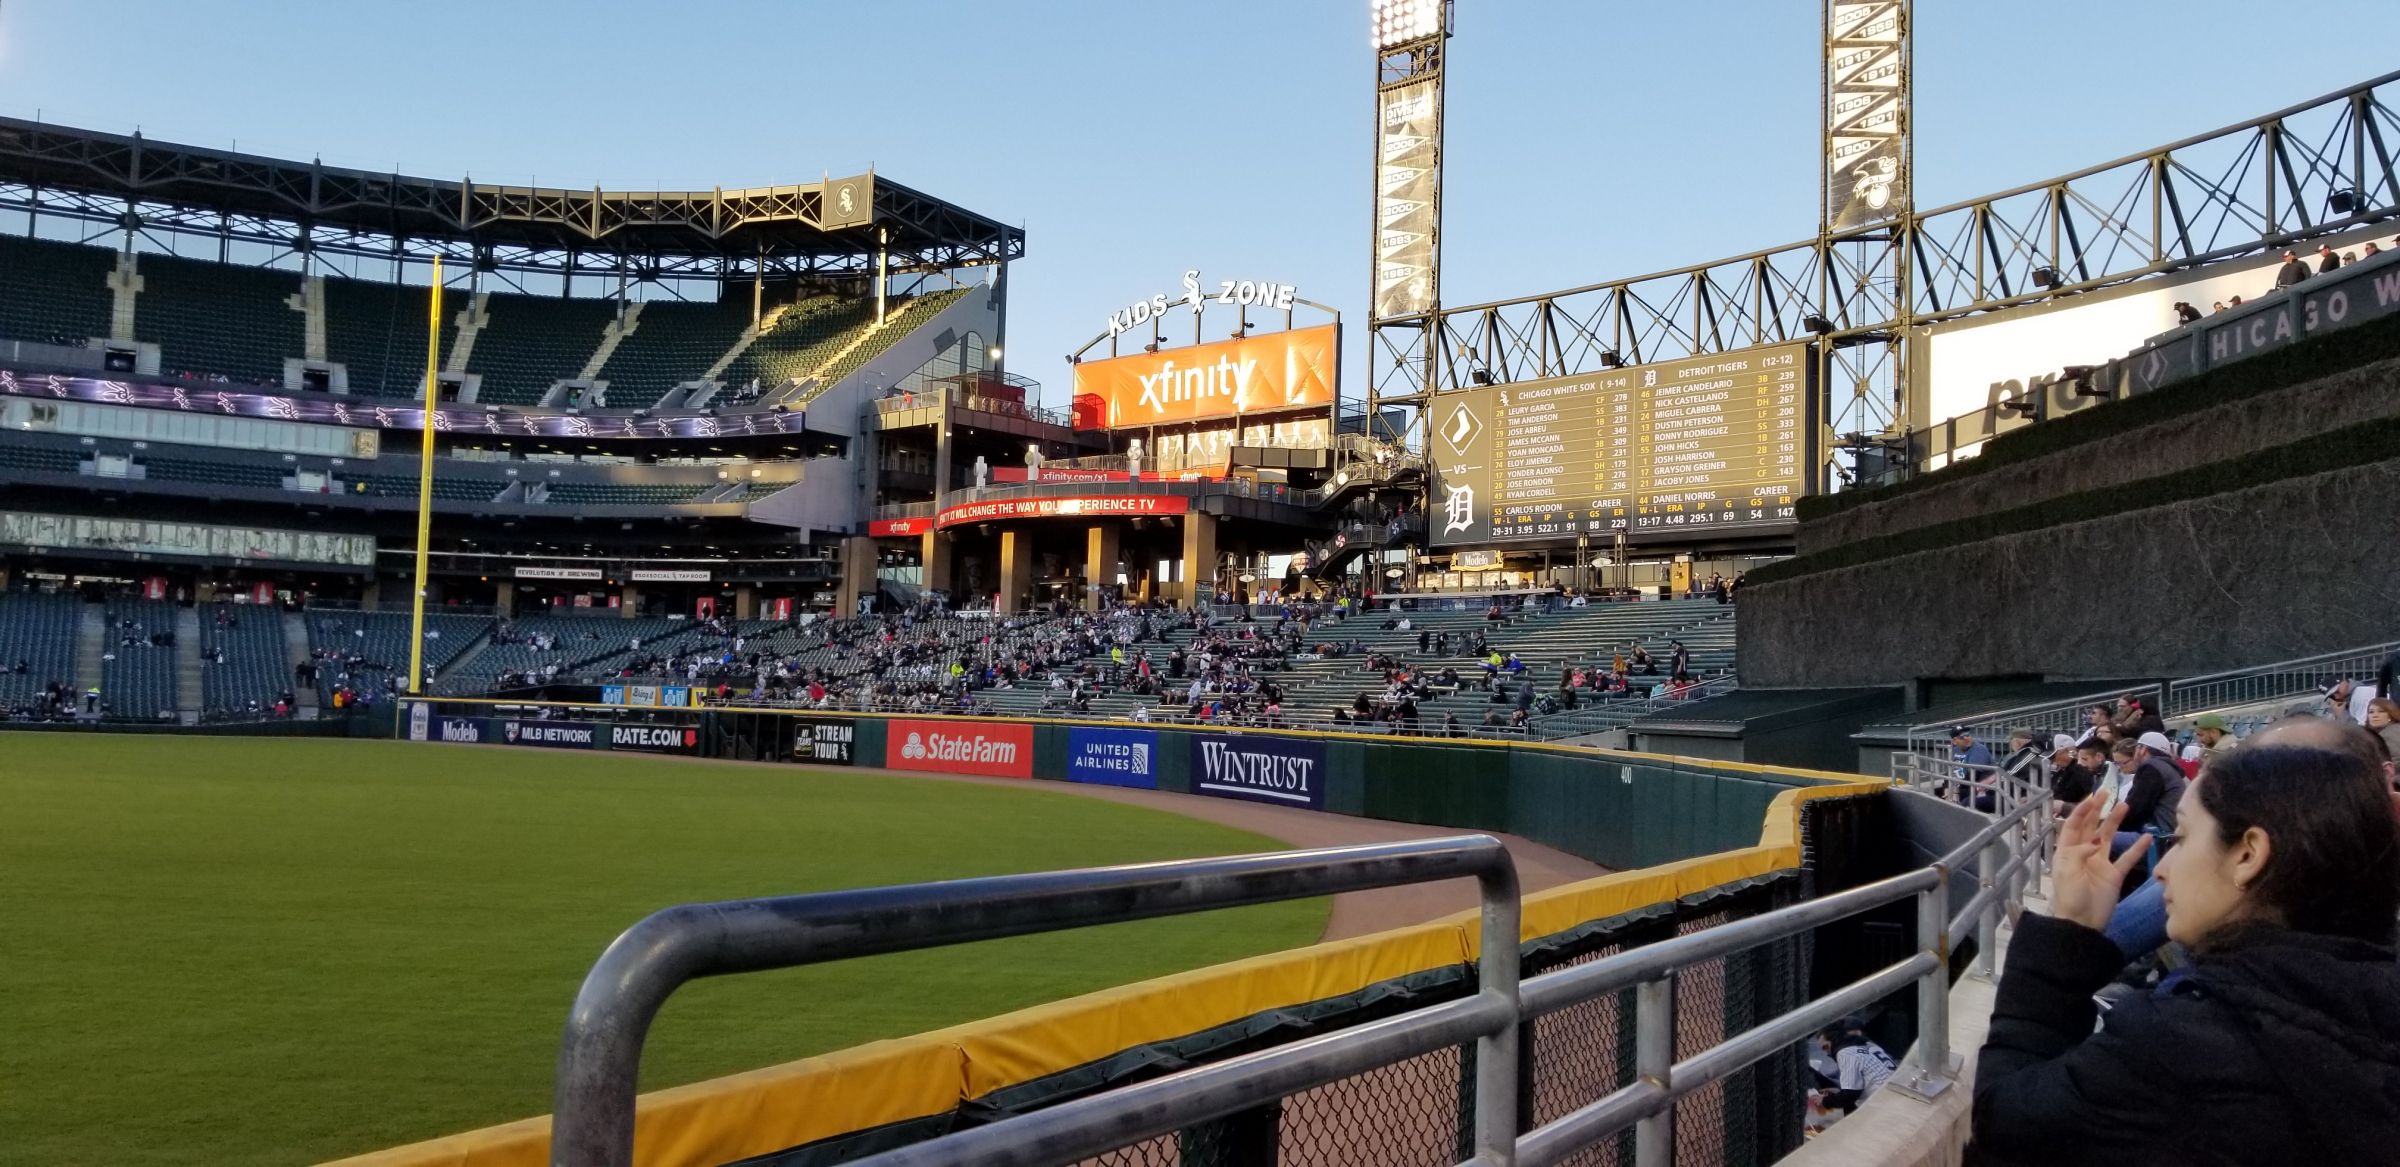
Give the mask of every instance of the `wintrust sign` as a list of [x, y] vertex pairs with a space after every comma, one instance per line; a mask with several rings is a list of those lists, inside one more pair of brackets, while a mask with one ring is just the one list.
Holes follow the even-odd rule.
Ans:
[[1196, 735], [1191, 738], [1190, 776], [1195, 793], [1323, 810], [1325, 806], [1325, 743], [1300, 739], [1222, 735]]
[[1033, 755], [1032, 726], [1021, 724], [895, 720], [887, 722], [886, 765], [894, 769], [1021, 778], [1030, 777]]

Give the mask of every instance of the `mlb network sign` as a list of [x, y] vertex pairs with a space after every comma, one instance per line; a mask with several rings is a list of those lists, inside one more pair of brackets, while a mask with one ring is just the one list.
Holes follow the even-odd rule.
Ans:
[[1153, 761], [1156, 751], [1156, 735], [1154, 731], [1077, 728], [1070, 730], [1067, 778], [1074, 782], [1156, 790], [1157, 780]]
[[589, 748], [594, 745], [598, 723], [525, 720], [509, 720], [502, 723], [502, 737], [507, 744], [559, 747]]
[[1301, 739], [1220, 735], [1196, 735], [1191, 738], [1191, 781], [1195, 793], [1323, 810], [1325, 806], [1325, 743]]
[[1033, 757], [1033, 733], [1030, 725], [1014, 724], [894, 720], [887, 722], [886, 765], [899, 770], [1023, 778], [1030, 777]]

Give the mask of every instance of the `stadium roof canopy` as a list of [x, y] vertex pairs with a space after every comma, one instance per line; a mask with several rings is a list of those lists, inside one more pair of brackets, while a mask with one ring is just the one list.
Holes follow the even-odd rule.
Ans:
[[1023, 231], [873, 175], [744, 190], [611, 191], [492, 185], [345, 169], [0, 117], [0, 209], [76, 219], [106, 230], [161, 230], [202, 234], [320, 252], [403, 259], [443, 255], [446, 262], [479, 264], [487, 270], [623, 272], [634, 278], [746, 278], [753, 274], [862, 273], [873, 269], [882, 238], [895, 271], [927, 271], [995, 263], [1024, 254]]

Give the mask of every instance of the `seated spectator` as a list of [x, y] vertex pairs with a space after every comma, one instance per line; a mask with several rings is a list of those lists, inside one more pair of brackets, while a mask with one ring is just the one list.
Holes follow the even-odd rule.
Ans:
[[2228, 752], [2241, 744], [2241, 740], [2229, 732], [2226, 720], [2218, 714], [2210, 713], [2198, 717], [2194, 723], [2195, 736], [2204, 760]]
[[2184, 795], [2181, 840], [2158, 863], [2170, 937], [2192, 950], [2192, 965], [2158, 992], [2121, 999], [2101, 1020], [2093, 995], [2123, 967], [2123, 953], [2103, 934], [2125, 879], [2145, 860], [2146, 842], [2110, 859], [2111, 839], [2129, 820], [2129, 806], [2104, 814], [2097, 794], [2078, 804], [2059, 834], [2050, 916], [2023, 916], [2006, 961], [1974, 1085], [1972, 1136], [1978, 1150], [2007, 1161], [2061, 1167], [2078, 1164], [2391, 1162], [2400, 1135], [2400, 973], [2392, 946], [2400, 902], [2400, 838], [2387, 777], [2349, 753], [2255, 743], [2214, 761]]

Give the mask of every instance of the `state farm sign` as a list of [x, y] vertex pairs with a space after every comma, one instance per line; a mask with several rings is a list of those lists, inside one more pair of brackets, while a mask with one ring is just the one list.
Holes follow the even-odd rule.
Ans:
[[1136, 494], [1120, 496], [1045, 497], [967, 503], [944, 508], [939, 514], [938, 525], [945, 528], [966, 523], [1033, 518], [1129, 517], [1185, 514], [1189, 511], [1189, 500], [1186, 496]]
[[886, 765], [894, 769], [1021, 778], [1030, 777], [1033, 757], [1033, 733], [1030, 725], [1001, 723], [894, 720], [887, 722]]

